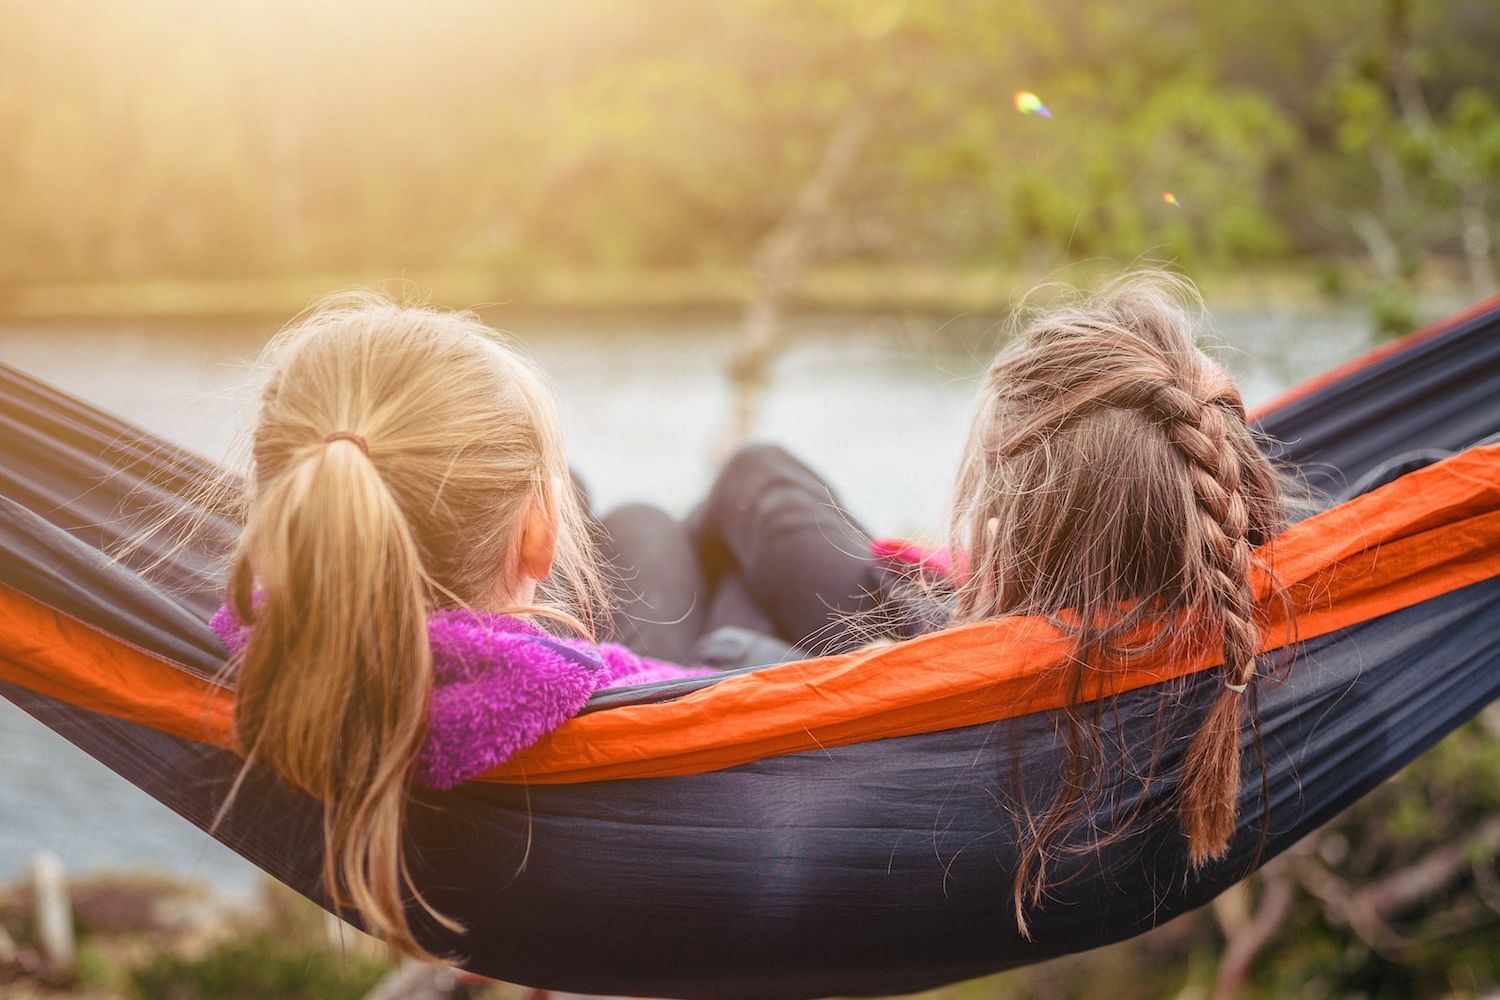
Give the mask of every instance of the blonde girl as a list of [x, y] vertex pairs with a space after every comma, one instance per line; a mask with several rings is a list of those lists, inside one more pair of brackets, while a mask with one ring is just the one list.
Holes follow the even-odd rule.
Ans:
[[[583, 511], [571, 485], [554, 405], [537, 370], [474, 318], [363, 297], [332, 303], [277, 337], [267, 349], [273, 371], [255, 422], [245, 524], [230, 570], [226, 605], [214, 619], [237, 669], [236, 734], [248, 761], [270, 769], [325, 803], [324, 885], [333, 903], [357, 911], [367, 928], [404, 953], [423, 954], [405, 916], [408, 897], [426, 907], [409, 878], [402, 843], [407, 794], [412, 781], [447, 788], [504, 759], [578, 711], [596, 688], [694, 673], [634, 656], [626, 649], [552, 637], [537, 622], [587, 634], [608, 602]], [[549, 603], [538, 603], [537, 586], [546, 578]]]

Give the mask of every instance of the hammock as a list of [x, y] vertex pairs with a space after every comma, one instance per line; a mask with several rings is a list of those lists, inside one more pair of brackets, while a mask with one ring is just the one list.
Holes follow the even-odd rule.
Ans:
[[[1183, 745], [1220, 683], [1205, 663], [1146, 662], [1098, 683], [1094, 696], [1114, 695], [1108, 740], [1122, 747], [1121, 773], [1140, 774], [1159, 747], [1157, 778], [1122, 782], [1119, 795], [1091, 819], [1105, 829], [1119, 814], [1145, 817], [1095, 851], [1059, 853], [1049, 901], [1030, 915], [1031, 939], [1018, 935], [1010, 903], [1020, 795], [1042, 803], [1058, 779], [1059, 643], [1044, 622], [1019, 618], [957, 628], [876, 651], [596, 695], [588, 711], [497, 769], [451, 792], [413, 792], [409, 850], [422, 892], [468, 931], [452, 935], [414, 916], [421, 940], [475, 972], [518, 983], [586, 993], [776, 998], [908, 992], [1118, 942], [1202, 904], [1332, 817], [1500, 695], [1500, 444], [1474, 444], [1500, 430], [1500, 298], [1295, 389], [1259, 417], [1313, 484], [1339, 490], [1406, 452], [1458, 452], [1297, 523], [1269, 546], [1297, 605], [1298, 657], [1284, 679], [1257, 683], [1265, 752], [1264, 777], [1248, 752], [1239, 831], [1225, 860], [1191, 875], [1174, 811], [1173, 778]], [[167, 550], [150, 544], [117, 562], [103, 555], [164, 505], [181, 507], [214, 466], [10, 368], [0, 372], [0, 694], [202, 829], [208, 829], [240, 762], [230, 747], [232, 691], [217, 677], [225, 654], [204, 622], [220, 598], [211, 571], [237, 526], [209, 511], [204, 536], [146, 576], [140, 571]], [[258, 771], [213, 835], [281, 881], [321, 902], [320, 806]]]

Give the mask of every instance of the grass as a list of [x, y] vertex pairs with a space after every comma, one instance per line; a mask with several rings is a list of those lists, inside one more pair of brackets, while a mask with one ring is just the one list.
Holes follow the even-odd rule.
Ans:
[[358, 1000], [368, 994], [389, 968], [385, 963], [355, 954], [339, 955], [326, 948], [314, 947], [263, 930], [221, 943], [197, 959], [164, 953], [130, 974], [132, 989], [143, 1000], [261, 1000], [272, 997], [287, 1000]]

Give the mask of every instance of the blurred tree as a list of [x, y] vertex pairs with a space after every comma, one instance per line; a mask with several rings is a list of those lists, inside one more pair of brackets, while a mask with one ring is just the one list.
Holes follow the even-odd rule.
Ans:
[[[543, 6], [371, 2], [355, 13], [333, 0], [236, 5], [144, 0], [131, 4], [0, 2], [0, 121], [9, 140], [0, 151], [0, 284], [49, 280], [306, 274], [409, 268], [502, 269], [507, 275], [562, 268], [744, 267], [792, 217], [804, 219], [803, 259], [1047, 269], [1078, 258], [1164, 256], [1207, 269], [1313, 254], [1371, 253], [1382, 276], [1412, 274], [1429, 254], [1461, 257], [1472, 288], [1492, 285], [1500, 66], [1484, 55], [1500, 42], [1500, 12], [1484, 0], [1385, 0], [1381, 19], [1361, 0], [1290, 7], [1233, 1], [1141, 0], [1127, 10], [1105, 0], [832, 0], [658, 1], [645, 7], [562, 0]], [[844, 120], [865, 112], [873, 121], [814, 219], [797, 208]], [[1010, 104], [1016, 89], [1039, 92], [1055, 117], [1022, 117]]]
[[1498, 290], [1494, 259], [1496, 190], [1500, 172], [1500, 113], [1493, 90], [1467, 83], [1454, 90], [1450, 81], [1439, 81], [1438, 90], [1447, 90], [1442, 114], [1433, 114], [1423, 79], [1434, 77], [1434, 55], [1447, 47], [1442, 39], [1423, 38], [1419, 33], [1418, 6], [1413, 0], [1384, 0], [1382, 30], [1360, 58], [1351, 62], [1334, 91], [1340, 149], [1370, 164], [1379, 183], [1373, 198], [1347, 205], [1351, 226], [1362, 241], [1385, 287], [1375, 306], [1386, 313], [1383, 324], [1392, 334], [1410, 327], [1413, 316], [1407, 307], [1422, 262], [1434, 254], [1458, 254], [1464, 261], [1470, 294], [1479, 299]]

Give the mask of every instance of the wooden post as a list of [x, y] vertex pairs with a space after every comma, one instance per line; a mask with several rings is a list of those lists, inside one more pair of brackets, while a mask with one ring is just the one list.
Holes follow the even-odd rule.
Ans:
[[408, 959], [385, 976], [365, 998], [365, 1000], [449, 1000], [458, 982], [458, 974], [452, 968]]
[[35, 856], [31, 865], [34, 896], [34, 917], [40, 951], [51, 975], [68, 975], [74, 970], [76, 957], [73, 921], [64, 868], [61, 861], [54, 855], [45, 852]]

